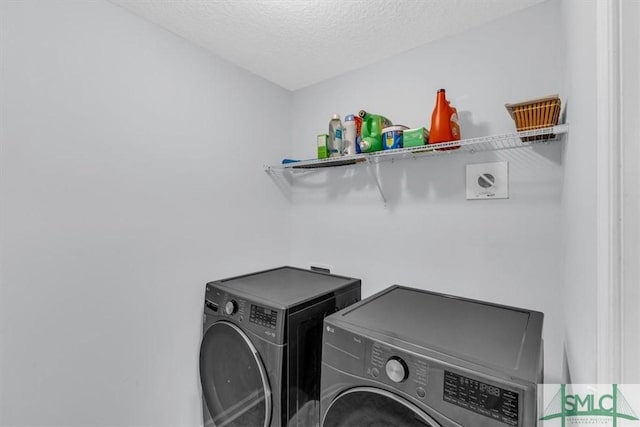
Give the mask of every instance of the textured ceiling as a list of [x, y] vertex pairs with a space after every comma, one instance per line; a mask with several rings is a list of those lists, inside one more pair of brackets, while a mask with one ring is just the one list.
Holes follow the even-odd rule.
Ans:
[[539, 0], [111, 0], [111, 1], [247, 70], [290, 90], [295, 90], [370, 64], [437, 39], [460, 32], [543, 1]]

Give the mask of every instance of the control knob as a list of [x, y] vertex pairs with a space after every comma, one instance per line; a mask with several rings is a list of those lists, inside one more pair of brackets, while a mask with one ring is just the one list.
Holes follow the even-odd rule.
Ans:
[[227, 315], [231, 315], [237, 312], [238, 310], [238, 305], [236, 301], [235, 300], [231, 300], [227, 302], [225, 306], [225, 312]]
[[386, 363], [385, 370], [388, 377], [394, 382], [399, 383], [405, 380], [408, 376], [408, 368], [405, 362], [400, 358], [395, 356], [388, 359]]

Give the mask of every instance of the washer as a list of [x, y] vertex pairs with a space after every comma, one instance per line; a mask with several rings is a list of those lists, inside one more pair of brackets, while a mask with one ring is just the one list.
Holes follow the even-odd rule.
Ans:
[[361, 280], [289, 267], [282, 267], [274, 269], [207, 283], [206, 289], [203, 324], [203, 335], [200, 351], [200, 373], [203, 396], [204, 426], [249, 426], [253, 427], [284, 426], [310, 426], [319, 424], [319, 400], [322, 333], [322, 323], [325, 316], [360, 300], [361, 292]]
[[503, 427], [507, 426], [532, 427], [536, 425], [537, 384], [542, 382], [542, 313], [445, 295], [401, 286], [393, 286], [326, 318], [324, 322], [321, 388], [321, 427], [358, 426]]

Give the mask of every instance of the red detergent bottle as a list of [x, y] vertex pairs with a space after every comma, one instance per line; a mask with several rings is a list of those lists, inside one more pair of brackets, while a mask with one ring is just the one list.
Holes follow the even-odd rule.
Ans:
[[[460, 139], [460, 133], [459, 126], [457, 122], [457, 112], [455, 108], [452, 108], [446, 98], [446, 94], [445, 89], [439, 89], [437, 93], [435, 106], [432, 114], [431, 123], [431, 127], [429, 135], [429, 144], [434, 144], [453, 141]], [[443, 150], [460, 148], [458, 145], [452, 147], [444, 148]]]

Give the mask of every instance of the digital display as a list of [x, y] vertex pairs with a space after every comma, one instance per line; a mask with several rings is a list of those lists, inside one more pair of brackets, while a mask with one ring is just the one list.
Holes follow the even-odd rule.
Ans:
[[266, 327], [272, 329], [276, 328], [277, 321], [277, 317], [278, 311], [252, 304], [250, 314], [250, 322], [258, 325]]
[[498, 397], [500, 397], [500, 389], [497, 387], [489, 385], [484, 383], [480, 383], [480, 391], [481, 393], [485, 393]]
[[511, 426], [518, 426], [519, 402], [519, 393], [511, 391], [445, 370], [443, 397], [445, 401]]

